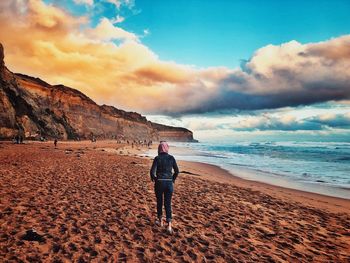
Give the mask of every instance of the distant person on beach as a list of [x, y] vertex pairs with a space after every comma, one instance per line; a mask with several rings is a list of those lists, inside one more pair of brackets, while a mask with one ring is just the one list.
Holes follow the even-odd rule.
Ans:
[[[156, 224], [163, 227], [162, 214], [162, 205], [164, 200], [165, 211], [166, 213], [167, 230], [171, 235], [172, 231], [172, 214], [171, 203], [173, 191], [173, 185], [179, 173], [179, 170], [175, 159], [172, 155], [168, 154], [169, 148], [168, 143], [163, 141], [159, 144], [158, 149], [158, 156], [155, 157], [150, 171], [150, 174], [152, 182], [155, 182], [155, 191], [157, 202], [157, 217]], [[174, 170], [174, 173], [171, 171]]]
[[57, 148], [57, 143], [58, 141], [55, 137], [54, 144], [55, 148]]

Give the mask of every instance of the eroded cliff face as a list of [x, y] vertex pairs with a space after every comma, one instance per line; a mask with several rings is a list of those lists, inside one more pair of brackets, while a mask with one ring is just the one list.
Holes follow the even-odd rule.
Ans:
[[3, 47], [0, 43], [0, 139], [11, 138], [20, 133], [29, 138], [37, 138], [43, 136], [50, 138], [73, 139], [88, 139], [93, 136], [98, 138], [105, 139], [120, 138], [132, 140], [147, 140], [194, 141], [192, 132], [186, 129], [166, 126], [153, 123], [149, 121], [144, 117], [137, 113], [133, 112], [128, 112], [105, 105], [98, 105], [84, 94], [74, 89], [61, 85], [51, 85], [40, 79], [21, 74], [14, 74], [7, 69], [4, 63], [4, 56]]
[[16, 111], [10, 97], [14, 93], [17, 91], [10, 89], [10, 87], [16, 85], [15, 79], [5, 66], [4, 61], [4, 52], [2, 44], [0, 42], [0, 133], [2, 137], [11, 137], [14, 133], [18, 133], [20, 130], [17, 124]]
[[169, 141], [186, 142], [197, 142], [197, 140], [193, 140], [193, 132], [185, 128], [179, 127], [172, 127], [160, 124], [155, 123], [151, 123], [152, 127], [156, 130], [158, 131], [158, 135], [161, 140]]

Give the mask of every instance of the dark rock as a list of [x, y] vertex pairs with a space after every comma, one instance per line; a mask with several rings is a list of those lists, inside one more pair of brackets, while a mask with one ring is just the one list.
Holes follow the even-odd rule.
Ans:
[[77, 251], [77, 248], [75, 244], [73, 243], [69, 243], [69, 248], [73, 251]]
[[62, 247], [58, 244], [54, 243], [52, 246], [52, 250], [54, 253], [58, 253], [61, 248]]
[[59, 258], [54, 258], [52, 262], [55, 263], [63, 263], [63, 261]]
[[42, 243], [42, 242], [46, 242], [46, 241], [43, 235], [38, 234], [35, 230], [29, 229], [31, 230], [27, 230], [25, 234], [21, 237], [22, 240], [31, 241], [36, 241]]

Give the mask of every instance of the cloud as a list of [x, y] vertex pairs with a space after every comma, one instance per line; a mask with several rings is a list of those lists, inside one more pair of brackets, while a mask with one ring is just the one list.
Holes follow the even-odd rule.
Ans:
[[220, 113], [187, 115], [181, 116], [175, 118], [162, 115], [149, 115], [146, 117], [152, 121], [174, 126], [186, 127], [194, 132], [196, 139], [203, 140], [218, 140], [227, 141], [234, 140], [238, 141], [247, 140], [302, 140], [306, 140], [310, 139], [317, 140], [325, 140], [336, 141], [341, 140], [345, 141], [349, 140], [350, 120], [350, 107], [340, 109], [338, 108], [328, 109], [328, 106], [321, 108], [318, 104], [317, 107], [311, 106], [292, 108], [285, 108], [272, 111], [253, 111], [237, 113], [228, 113], [224, 114]]
[[194, 73], [194, 69], [189, 68], [191, 67], [180, 66], [174, 63], [155, 61], [155, 63], [150, 63], [140, 68], [133, 72], [137, 77], [141, 81], [149, 81], [149, 83], [160, 83], [181, 84], [186, 84], [191, 77]]
[[77, 4], [83, 4], [91, 6], [93, 6], [94, 2], [94, 0], [75, 0], [73, 1]]
[[[162, 60], [150, 49], [142, 43], [139, 36], [120, 27], [113, 25], [115, 21], [102, 18], [96, 26], [92, 28], [89, 16], [74, 16], [66, 10], [40, 0], [16, 1], [5, 0], [0, 2], [0, 38], [5, 47], [5, 60], [8, 67], [12, 70], [40, 77], [53, 84], [61, 83], [78, 89], [100, 103], [105, 103], [129, 110], [133, 110], [148, 113], [173, 115], [209, 112], [221, 110], [246, 110], [271, 109], [289, 106], [307, 105], [319, 102], [334, 101], [350, 101], [350, 35], [335, 38], [324, 42], [304, 44], [294, 41], [278, 45], [268, 45], [257, 50], [250, 59], [243, 63], [241, 68], [231, 69], [224, 67], [202, 68]], [[104, 0], [115, 4], [118, 9], [123, 5], [130, 7], [134, 6], [134, 1], [120, 1]], [[271, 121], [270, 128], [276, 123]]]
[[125, 7], [126, 5], [126, 7], [131, 9], [135, 4], [134, 0], [107, 0], [105, 1], [114, 5], [119, 9], [124, 5]]
[[12, 1], [0, 1], [0, 15], [3, 16], [7, 14], [8, 13], [21, 15], [22, 14], [26, 11], [28, 3], [28, 0], [14, 0]]
[[319, 123], [313, 122], [306, 120], [298, 120], [291, 116], [276, 117], [265, 115], [261, 116], [252, 116], [248, 117], [241, 121], [236, 124], [231, 124], [227, 127], [237, 131], [266, 131], [270, 130], [275, 131], [288, 131], [309, 130], [309, 131], [316, 130], [322, 130], [322, 125]]
[[134, 40], [134, 41], [138, 40], [138, 37], [134, 34], [126, 31], [121, 28], [114, 26], [112, 22], [110, 20], [106, 18], [102, 18], [100, 22], [95, 29], [90, 29], [86, 31], [88, 36], [94, 39], [97, 39], [105, 41], [116, 40], [114, 39], [121, 40]]
[[[16, 17], [16, 23], [13, 28], [19, 31], [27, 29], [33, 30], [31, 32], [27, 32], [27, 34], [35, 33], [48, 33], [53, 32], [62, 33], [66, 34], [72, 28], [73, 30], [77, 28], [88, 21], [86, 17], [75, 17], [71, 16], [68, 12], [52, 5], [48, 5], [41, 1], [37, 0], [30, 0], [26, 1], [19, 1], [16, 3], [21, 3], [21, 5], [25, 5], [21, 8], [26, 11], [20, 17]], [[11, 12], [7, 12], [4, 9], [5, 13], [2, 17], [11, 21], [13, 13], [18, 12], [15, 10], [8, 10]], [[56, 41], [54, 37], [52, 41]], [[9, 0], [5, 0], [6, 3]]]
[[334, 128], [350, 128], [350, 112], [348, 112], [344, 114], [333, 114], [329, 113], [307, 119], [311, 122], [315, 123], [319, 123], [319, 124]]
[[266, 114], [259, 116], [250, 116], [246, 117], [242, 120], [235, 123], [230, 123], [222, 125], [223, 128], [230, 129], [237, 131], [305, 131], [318, 131], [336, 128], [346, 129], [350, 129], [350, 112], [343, 114], [324, 114], [306, 118], [301, 119], [297, 119], [293, 116], [289, 115], [273, 116]]
[[269, 45], [256, 51], [252, 58], [244, 64], [242, 69], [229, 76], [220, 83], [220, 93], [218, 97], [210, 101], [207, 106], [208, 110], [213, 110], [219, 108], [232, 108], [252, 110], [256, 109], [277, 108], [287, 106], [305, 105], [333, 100], [350, 99], [350, 71], [348, 70], [350, 66], [350, 36], [344, 36], [323, 42], [308, 44], [301, 44], [295, 41], [288, 42], [279, 46]]
[[150, 30], [148, 29], [144, 29], [143, 32], [144, 36], [148, 36], [150, 34]]
[[125, 19], [125, 18], [119, 15], [118, 15], [113, 19], [111, 21], [112, 24], [122, 23]]

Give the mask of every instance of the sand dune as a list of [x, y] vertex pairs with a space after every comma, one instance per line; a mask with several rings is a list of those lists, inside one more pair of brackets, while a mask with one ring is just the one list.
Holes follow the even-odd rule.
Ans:
[[310, 207], [295, 201], [288, 201], [271, 196], [263, 192], [231, 184], [207, 180], [200, 175], [180, 174], [175, 186], [175, 193], [173, 202], [174, 234], [169, 236], [165, 230], [154, 225], [155, 213], [155, 201], [152, 184], [149, 179], [150, 160], [101, 150], [103, 147], [118, 148], [117, 144], [93, 144], [89, 142], [59, 144], [58, 150], [54, 148], [52, 143], [32, 143], [24, 145], [14, 145], [2, 142], [0, 148], [0, 261], [63, 262], [221, 262], [321, 262], [350, 262], [350, 213], [336, 213], [315, 207]]

